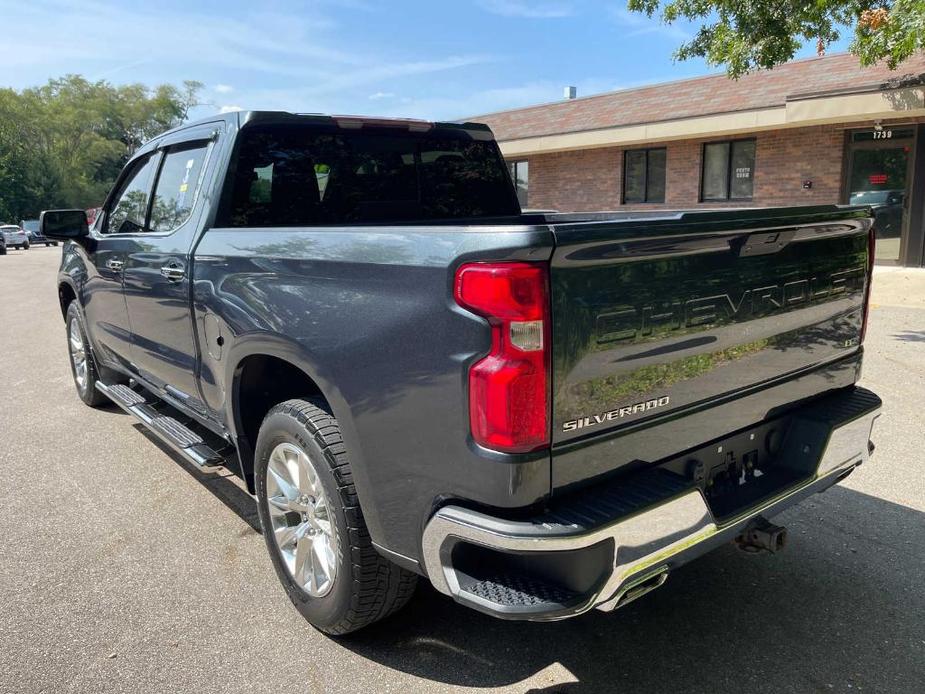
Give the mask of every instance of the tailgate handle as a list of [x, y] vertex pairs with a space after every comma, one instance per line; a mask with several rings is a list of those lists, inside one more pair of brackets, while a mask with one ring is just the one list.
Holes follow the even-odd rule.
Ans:
[[755, 233], [731, 242], [731, 247], [737, 251], [739, 257], [764, 255], [778, 252], [790, 243], [796, 234], [796, 229], [779, 231]]

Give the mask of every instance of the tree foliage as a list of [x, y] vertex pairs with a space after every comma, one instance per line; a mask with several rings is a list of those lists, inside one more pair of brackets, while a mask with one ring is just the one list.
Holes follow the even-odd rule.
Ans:
[[186, 120], [190, 109], [197, 104], [197, 95], [202, 85], [192, 81], [184, 82], [182, 87], [163, 85], [151, 89], [139, 84], [116, 86], [104, 81], [90, 82], [79, 75], [68, 75], [39, 87], [22, 90], [0, 89], [0, 221], [17, 223], [20, 219], [36, 217], [41, 210], [56, 207], [88, 208], [100, 204], [128, 158], [146, 140]]
[[699, 56], [712, 65], [725, 65], [730, 76], [735, 77], [759, 69], [767, 69], [791, 59], [806, 41], [815, 42], [820, 54], [846, 32], [854, 32], [850, 48], [865, 66], [885, 59], [892, 69], [917, 52], [925, 49], [925, 0], [628, 0], [628, 9], [655, 17], [668, 24], [683, 20], [703, 23], [694, 37], [679, 47], [674, 55], [680, 60]]

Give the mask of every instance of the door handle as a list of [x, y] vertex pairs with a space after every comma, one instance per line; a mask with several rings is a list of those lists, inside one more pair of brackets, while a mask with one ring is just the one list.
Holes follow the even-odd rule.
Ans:
[[106, 262], [107, 268], [114, 272], [122, 272], [125, 263], [121, 260], [111, 259]]
[[185, 276], [185, 270], [183, 267], [170, 265], [160, 267], [160, 274], [169, 281], [174, 282], [181, 281]]

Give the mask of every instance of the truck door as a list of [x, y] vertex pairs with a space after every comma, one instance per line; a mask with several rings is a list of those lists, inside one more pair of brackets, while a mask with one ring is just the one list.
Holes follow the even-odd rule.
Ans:
[[132, 358], [139, 375], [193, 410], [202, 411], [202, 404], [198, 389], [199, 360], [191, 311], [190, 257], [204, 207], [201, 192], [206, 163], [213, 148], [212, 128], [181, 131], [185, 138], [180, 141], [163, 140], [160, 144], [162, 158], [157, 172], [145, 231], [136, 236], [134, 246], [127, 255], [123, 272], [126, 303], [132, 328]]
[[90, 336], [97, 354], [103, 361], [128, 367], [131, 361], [131, 330], [123, 290], [123, 273], [126, 257], [133, 246], [135, 234], [143, 228], [152, 185], [159, 161], [159, 154], [149, 154], [139, 158], [127, 167], [105, 209], [102, 225], [92, 231], [92, 243], [85, 244], [87, 277], [83, 289], [83, 305]]

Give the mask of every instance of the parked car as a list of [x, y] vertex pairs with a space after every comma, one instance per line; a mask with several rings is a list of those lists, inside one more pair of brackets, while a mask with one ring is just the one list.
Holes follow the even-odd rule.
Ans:
[[141, 148], [129, 162], [91, 229], [82, 210], [45, 211], [41, 220], [46, 237], [66, 240], [57, 284], [76, 390], [89, 406], [115, 401], [188, 462], [206, 471], [227, 467], [240, 475], [255, 498], [271, 562], [291, 601], [312, 624], [331, 635], [354, 631], [390, 614], [407, 602], [419, 576], [463, 605], [506, 619], [552, 620], [621, 607], [660, 586], [677, 567], [726, 542], [773, 553], [783, 548], [787, 532], [768, 518], [843, 479], [870, 457], [870, 433], [881, 406], [878, 396], [859, 386], [873, 257], [870, 209], [833, 206], [633, 213], [523, 214], [501, 153], [486, 126], [252, 112], [229, 114], [169, 131]]
[[852, 192], [848, 198], [851, 205], [867, 205], [871, 207], [875, 218], [874, 224], [879, 238], [899, 237], [901, 233], [905, 194], [905, 190], [867, 190]]
[[16, 225], [1, 225], [0, 232], [4, 236], [7, 248], [12, 247], [20, 249], [29, 249], [30, 243], [26, 232]]
[[22, 220], [20, 226], [26, 233], [31, 244], [37, 244], [41, 243], [47, 246], [57, 246], [58, 242], [54, 240], [48, 239], [42, 234], [40, 227], [40, 220]]

